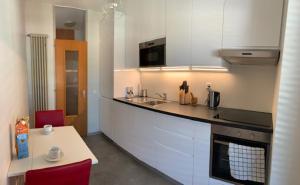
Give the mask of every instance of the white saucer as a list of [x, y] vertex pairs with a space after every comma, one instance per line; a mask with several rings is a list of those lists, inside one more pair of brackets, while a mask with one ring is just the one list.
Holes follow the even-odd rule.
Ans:
[[48, 132], [46, 132], [43, 130], [41, 130], [42, 134], [44, 135], [48, 135], [54, 132], [54, 129], [51, 130], [53, 131], [46, 133]]
[[49, 162], [55, 162], [59, 161], [64, 157], [64, 153], [62, 151], [59, 158], [55, 158], [55, 159], [49, 157], [48, 154], [46, 154], [44, 155], [44, 159]]

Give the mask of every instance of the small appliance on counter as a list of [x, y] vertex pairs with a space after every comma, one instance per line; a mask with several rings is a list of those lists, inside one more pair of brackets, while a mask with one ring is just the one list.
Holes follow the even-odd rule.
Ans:
[[209, 94], [208, 92], [207, 106], [211, 109], [217, 109], [218, 105], [219, 107], [220, 101], [220, 92], [216, 91], [213, 91], [209, 86], [208, 90]]
[[126, 87], [126, 93], [125, 97], [128, 99], [133, 98], [134, 97], [133, 88], [134, 87]]

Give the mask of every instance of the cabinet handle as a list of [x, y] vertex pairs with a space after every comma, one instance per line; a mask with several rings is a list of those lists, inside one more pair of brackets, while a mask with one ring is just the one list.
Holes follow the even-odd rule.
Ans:
[[241, 54], [244, 56], [249, 56], [253, 55], [253, 53], [247, 52]]

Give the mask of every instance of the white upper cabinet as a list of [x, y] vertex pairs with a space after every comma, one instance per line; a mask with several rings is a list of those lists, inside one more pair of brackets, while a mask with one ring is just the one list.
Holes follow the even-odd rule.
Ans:
[[165, 29], [166, 25], [165, 24], [165, 10], [166, 6], [165, 0], [139, 0], [142, 2], [141, 11], [142, 11], [140, 17], [141, 15], [141, 42], [151, 41], [152, 40], [165, 37], [166, 36]]
[[191, 64], [191, 43], [192, 11], [192, 4], [193, 4], [192, 0], [166, 0], [166, 62], [167, 66], [187, 66]]
[[224, 67], [224, 62], [218, 55], [218, 51], [223, 48], [279, 48], [280, 44], [281, 23], [283, 4], [283, 0], [126, 0], [124, 2], [125, 16], [125, 68], [135, 68], [139, 66], [139, 43], [159, 38], [166, 37], [166, 62], [167, 66], [209, 66]]
[[141, 34], [142, 32], [140, 23], [141, 11], [141, 6], [142, 4], [140, 0], [127, 0], [124, 2], [125, 16], [126, 14], [125, 23], [125, 68], [135, 68], [139, 66], [139, 45], [138, 45], [141, 39]]
[[101, 20], [100, 25], [100, 41], [101, 39], [100, 46], [100, 75], [101, 83], [100, 88], [101, 96], [104, 97], [109, 98], [113, 98], [114, 91], [113, 87], [114, 81], [113, 71], [114, 67], [114, 16], [110, 14], [109, 16], [105, 17], [105, 19]]
[[223, 9], [225, 0], [193, 0], [192, 23], [192, 34], [191, 38], [192, 48], [191, 47], [192, 53], [192, 65], [197, 66], [222, 66], [224, 61], [218, 56], [218, 51], [222, 46], [222, 35], [223, 27], [222, 29], [223, 21]]
[[283, 4], [283, 0], [227, 0], [224, 9], [224, 34], [223, 47], [226, 48], [255, 47], [279, 48], [280, 42], [281, 25]]
[[125, 0], [124, 3], [124, 11], [126, 16], [125, 21], [125, 68], [134, 68], [139, 67], [139, 43], [163, 37], [165, 37], [165, 0]]

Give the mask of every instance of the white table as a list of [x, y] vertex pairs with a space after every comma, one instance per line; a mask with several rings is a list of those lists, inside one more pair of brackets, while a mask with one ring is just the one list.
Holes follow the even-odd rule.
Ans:
[[[93, 164], [97, 164], [98, 160], [90, 150], [77, 132], [72, 126], [66, 126], [64, 127], [55, 127], [54, 132], [48, 135], [44, 135], [42, 132], [42, 129], [31, 129], [29, 135], [29, 157], [24, 159], [18, 160], [15, 153], [9, 168], [8, 173], [8, 177], [12, 177], [21, 176], [25, 174], [29, 170], [39, 169], [57, 166], [78, 162], [87, 159], [91, 159]], [[48, 153], [48, 151], [52, 146], [56, 146], [60, 147], [64, 154], [64, 157], [60, 161], [56, 162], [49, 162], [44, 159], [44, 155]]]

